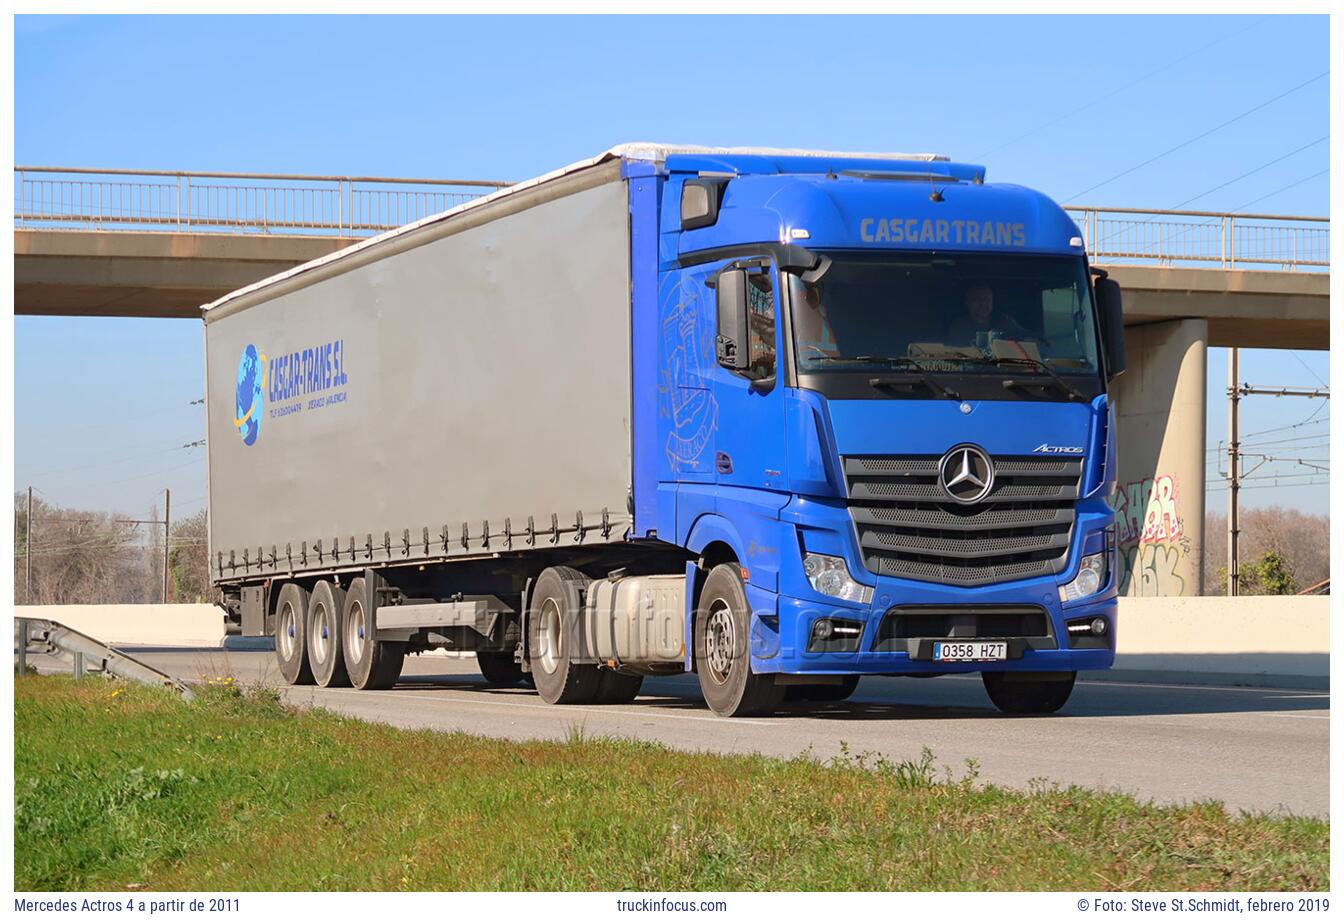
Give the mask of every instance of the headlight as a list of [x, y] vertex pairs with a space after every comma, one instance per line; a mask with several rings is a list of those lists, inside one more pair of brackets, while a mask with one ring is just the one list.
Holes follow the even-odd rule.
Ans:
[[1061, 602], [1075, 601], [1096, 593], [1105, 585], [1107, 574], [1107, 552], [1083, 556], [1078, 574], [1071, 583], [1059, 587], [1058, 591]]
[[872, 588], [861, 584], [853, 580], [843, 558], [821, 554], [805, 553], [803, 561], [804, 570], [811, 585], [818, 593], [843, 600], [867, 604], [872, 598]]

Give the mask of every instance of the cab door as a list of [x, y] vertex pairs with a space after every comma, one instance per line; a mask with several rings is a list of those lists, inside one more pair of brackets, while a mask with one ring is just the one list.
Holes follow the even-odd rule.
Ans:
[[763, 257], [730, 261], [724, 267], [747, 270], [748, 366], [738, 371], [716, 364], [712, 376], [712, 389], [719, 413], [714, 446], [714, 476], [719, 485], [779, 491], [787, 490], [784, 429], [782, 312], [781, 287], [778, 271], [771, 259]]

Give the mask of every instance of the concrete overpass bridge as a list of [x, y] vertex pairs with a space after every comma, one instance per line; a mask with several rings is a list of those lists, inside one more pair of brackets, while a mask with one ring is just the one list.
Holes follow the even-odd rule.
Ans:
[[[1113, 396], [1120, 428], [1121, 488], [1116, 498], [1129, 594], [1199, 594], [1204, 520], [1207, 347], [1218, 346], [1327, 350], [1329, 335], [1329, 218], [1263, 214], [1071, 207], [1094, 265], [1107, 269], [1124, 289], [1130, 365]], [[501, 182], [231, 173], [202, 173], [21, 167], [15, 169], [15, 313], [22, 315], [197, 318], [199, 305], [265, 277], [507, 185]]]

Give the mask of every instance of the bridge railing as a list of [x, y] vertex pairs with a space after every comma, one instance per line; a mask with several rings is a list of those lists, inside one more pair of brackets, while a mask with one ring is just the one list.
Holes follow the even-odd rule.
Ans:
[[123, 230], [173, 230], [187, 232], [292, 233], [345, 236], [365, 236], [400, 226], [504, 187], [509, 183], [464, 180], [275, 174], [186, 172], [39, 167], [15, 167], [15, 220], [17, 226]]
[[1288, 271], [1329, 267], [1329, 218], [1262, 214], [1070, 206], [1066, 208], [1080, 228], [1089, 257], [1095, 261], [1179, 266], [1216, 265], [1222, 268], [1280, 269]]
[[[501, 188], [509, 183], [468, 180], [97, 169], [19, 166], [15, 168], [15, 221], [17, 226], [141, 230], [364, 236], [395, 228]], [[1071, 206], [1066, 209], [1080, 226], [1088, 253], [1094, 261], [1170, 265], [1202, 265], [1310, 270], [1329, 267], [1329, 219], [1325, 217]]]

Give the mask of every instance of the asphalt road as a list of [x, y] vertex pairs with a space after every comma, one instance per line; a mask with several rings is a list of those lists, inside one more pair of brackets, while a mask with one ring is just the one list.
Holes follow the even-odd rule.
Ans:
[[978, 761], [981, 781], [1023, 788], [1035, 779], [1123, 791], [1160, 802], [1222, 801], [1229, 809], [1328, 816], [1328, 752], [1329, 694], [1321, 691], [1192, 686], [1080, 680], [1069, 703], [1055, 716], [1005, 718], [990, 705], [978, 676], [931, 679], [865, 677], [853, 698], [844, 704], [793, 704], [773, 716], [731, 720], [715, 717], [701, 702], [695, 677], [646, 678], [640, 698], [623, 706], [548, 706], [531, 690], [487, 688], [472, 659], [410, 657], [396, 690], [381, 692], [282, 686], [273, 653], [213, 650], [133, 651], [143, 661], [186, 680], [231, 674], [239, 681], [280, 685], [286, 700], [401, 726], [462, 731], [512, 739], [561, 738], [575, 725], [588, 733], [636, 737], [686, 749], [791, 756], [807, 752], [822, 759], [836, 756], [846, 744], [850, 753], [873, 752], [895, 760], [916, 759], [927, 745], [940, 763], [961, 774], [967, 759]]

